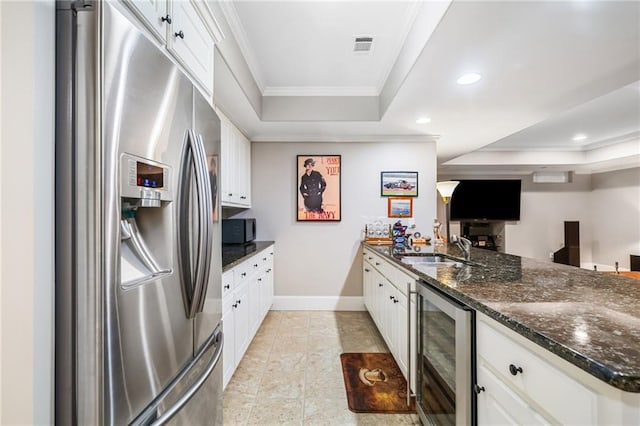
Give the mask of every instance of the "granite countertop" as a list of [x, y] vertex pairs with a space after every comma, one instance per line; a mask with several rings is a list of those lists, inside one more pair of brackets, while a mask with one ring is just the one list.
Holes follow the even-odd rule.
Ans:
[[274, 241], [256, 241], [246, 244], [222, 244], [222, 271], [224, 272], [236, 266], [246, 259], [274, 244]]
[[[475, 248], [471, 248], [471, 260], [482, 265], [474, 266], [462, 264], [419, 270], [398, 260], [400, 256], [413, 253], [409, 250], [399, 251], [387, 246], [365, 245], [417, 275], [429, 284], [461, 302], [487, 315], [548, 350], [614, 387], [629, 392], [640, 392], [640, 280], [558, 264]], [[462, 257], [458, 246], [450, 245], [437, 251], [456, 257]], [[434, 248], [428, 245], [422, 252], [433, 252]]]

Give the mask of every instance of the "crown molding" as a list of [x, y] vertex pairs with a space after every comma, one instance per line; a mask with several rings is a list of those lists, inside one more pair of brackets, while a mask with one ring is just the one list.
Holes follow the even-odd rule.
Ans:
[[416, 19], [423, 5], [422, 2], [414, 2], [409, 5], [405, 18], [405, 21], [403, 26], [404, 30], [400, 38], [398, 40], [394, 51], [388, 56], [393, 59], [389, 61], [385, 71], [382, 75], [376, 89], [379, 96], [391, 73], [395, 66], [412, 29]]
[[230, 1], [222, 1], [219, 4], [229, 27], [246, 62], [252, 76], [261, 93], [264, 93], [264, 80], [259, 70], [256, 59], [243, 26], [234, 5], [234, 2]]
[[333, 87], [329, 86], [305, 86], [301, 87], [289, 86], [284, 86], [280, 87], [266, 87], [263, 92], [263, 96], [296, 96], [300, 97], [309, 96], [325, 96], [330, 97], [353, 96], [378, 96], [379, 94], [376, 87], [345, 87], [337, 86]]
[[249, 138], [253, 142], [299, 142], [303, 143], [310, 142], [334, 142], [339, 143], [346, 142], [369, 143], [395, 142], [398, 143], [435, 143], [439, 139], [439, 135], [360, 135], [333, 137], [329, 137], [302, 135], [256, 135]]
[[192, 0], [191, 2], [201, 19], [205, 22], [205, 26], [213, 38], [215, 43], [219, 43], [224, 40], [225, 36], [219, 24], [210, 8], [207, 3], [202, 1]]

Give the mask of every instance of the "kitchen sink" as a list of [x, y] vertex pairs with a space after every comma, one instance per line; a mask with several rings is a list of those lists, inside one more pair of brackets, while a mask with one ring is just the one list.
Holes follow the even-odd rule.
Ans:
[[413, 266], [419, 264], [425, 264], [425, 266], [450, 266], [462, 263], [453, 259], [439, 255], [415, 255], [411, 256], [401, 256], [400, 261], [406, 264]]

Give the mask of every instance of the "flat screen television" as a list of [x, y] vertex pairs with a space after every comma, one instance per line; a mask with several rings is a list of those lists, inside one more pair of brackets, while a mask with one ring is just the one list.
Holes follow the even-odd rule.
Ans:
[[521, 180], [460, 180], [452, 195], [450, 209], [450, 218], [457, 221], [474, 220], [499, 221], [515, 221], [520, 220]]

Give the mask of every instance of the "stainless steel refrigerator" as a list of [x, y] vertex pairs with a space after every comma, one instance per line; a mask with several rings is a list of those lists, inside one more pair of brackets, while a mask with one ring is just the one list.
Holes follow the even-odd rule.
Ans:
[[56, 33], [56, 337], [55, 416], [57, 425], [190, 424], [221, 424], [222, 345], [221, 318], [221, 256], [218, 185], [220, 122], [211, 107], [175, 65], [108, 2], [97, 1], [57, 2]]

